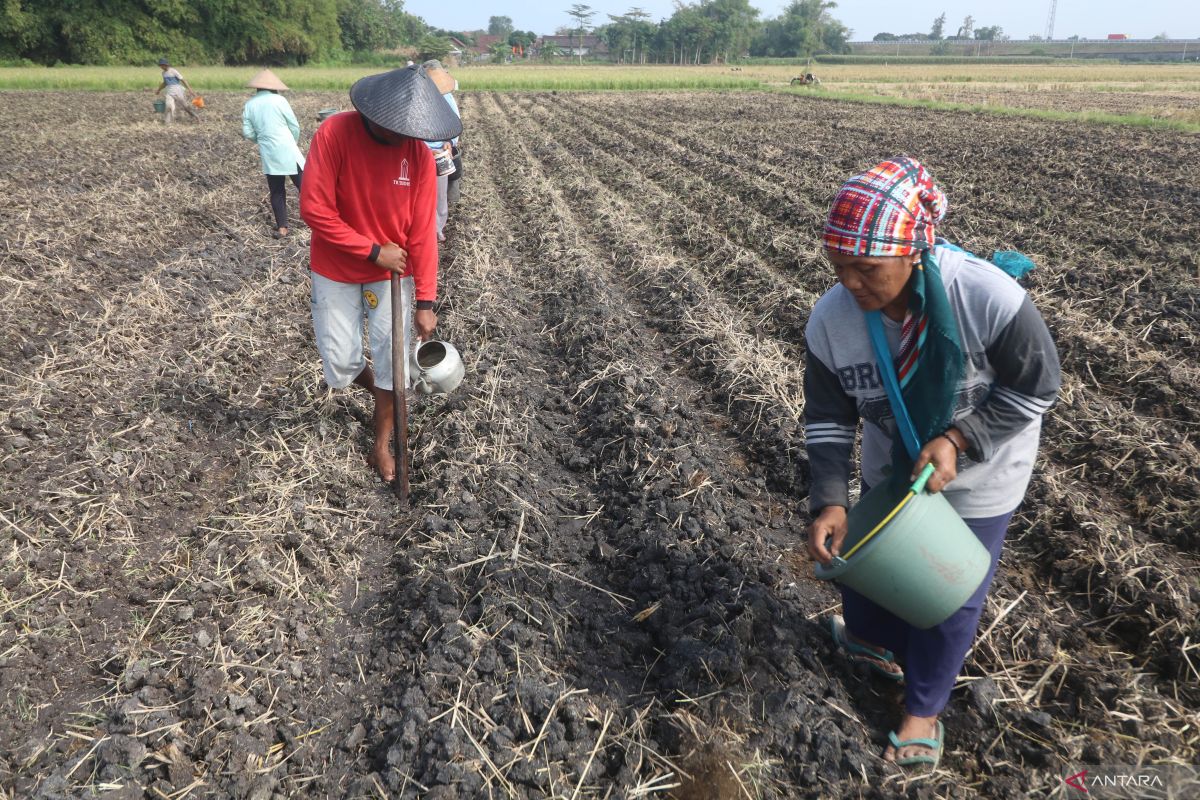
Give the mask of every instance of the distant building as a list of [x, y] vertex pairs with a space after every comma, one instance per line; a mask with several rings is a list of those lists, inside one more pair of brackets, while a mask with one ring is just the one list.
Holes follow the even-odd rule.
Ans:
[[471, 59], [467, 54], [468, 46], [458, 38], [450, 36], [449, 40], [452, 46], [447, 58], [447, 66], [456, 66]]
[[484, 34], [476, 36], [473, 45], [455, 37], [448, 37], [454, 48], [450, 54], [457, 56], [459, 62], [469, 62], [485, 60], [489, 57], [493, 46], [498, 43], [505, 42], [507, 38], [496, 35]]
[[1200, 38], [1186, 39], [1135, 39], [1126, 34], [1111, 34], [1096, 40], [1077, 38], [1048, 41], [1040, 38], [1023, 40], [944, 40], [940, 42], [906, 40], [849, 42], [850, 50], [857, 55], [896, 56], [922, 56], [942, 55], [958, 57], [1068, 57], [1078, 59], [1118, 59], [1123, 62], [1142, 61], [1195, 61], [1200, 53]]
[[503, 37], [498, 35], [485, 34], [481, 34], [476, 37], [476, 47], [481, 54], [490, 52], [494, 45], [500, 43], [507, 41], [507, 37]]
[[610, 53], [607, 44], [600, 36], [585, 34], [582, 38], [577, 35], [549, 35], [541, 37], [536, 43], [536, 47], [539, 53], [548, 46], [555, 46], [561, 54], [572, 56], [606, 56]]

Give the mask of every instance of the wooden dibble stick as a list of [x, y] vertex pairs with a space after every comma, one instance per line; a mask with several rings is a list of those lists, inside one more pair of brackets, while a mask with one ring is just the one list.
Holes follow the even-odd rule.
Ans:
[[407, 377], [408, 313], [407, 300], [404, 296], [401, 277], [393, 271], [391, 279], [392, 325], [392, 356], [394, 436], [396, 463], [396, 471], [393, 487], [400, 504], [408, 505], [409, 500], [408, 414], [407, 403]]

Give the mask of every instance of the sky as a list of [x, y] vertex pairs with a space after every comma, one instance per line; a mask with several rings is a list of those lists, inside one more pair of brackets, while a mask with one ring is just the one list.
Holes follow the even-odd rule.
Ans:
[[[832, 14], [853, 30], [852, 40], [869, 40], [877, 33], [928, 32], [934, 19], [943, 12], [947, 14], [946, 34], [953, 34], [967, 14], [975, 17], [975, 26], [1000, 25], [1010, 38], [1021, 39], [1045, 33], [1050, 0], [1014, 0], [1002, 5], [982, 0], [909, 0], [902, 4], [889, 0], [842, 0]], [[1200, 38], [1200, 3], [1195, 0], [1144, 0], [1134, 3], [1123, 0], [1058, 0], [1054, 38], [1066, 38], [1074, 34], [1089, 39], [1105, 38], [1109, 33], [1126, 33], [1132, 38], [1150, 38], [1164, 32], [1175, 38]], [[486, 29], [491, 15], [511, 16], [517, 29], [547, 34], [574, 21], [565, 12], [576, 0], [542, 0], [538, 2], [520, 2], [516, 0], [405, 0], [405, 9], [433, 26], [449, 30]], [[593, 26], [608, 21], [607, 14], [619, 15], [635, 6], [650, 12], [654, 22], [671, 16], [674, 6], [671, 0], [592, 0], [586, 4], [596, 11]], [[759, 9], [763, 18], [778, 16], [789, 0], [750, 0], [751, 5]]]

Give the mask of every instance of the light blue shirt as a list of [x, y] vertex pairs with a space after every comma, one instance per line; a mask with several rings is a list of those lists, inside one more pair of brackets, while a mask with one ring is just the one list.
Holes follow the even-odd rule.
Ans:
[[[455, 114], [461, 118], [461, 114], [452, 93], [446, 93], [443, 96]], [[439, 141], [437, 142], [427, 142], [430, 148], [435, 151], [440, 150], [444, 147], [445, 141]], [[452, 145], [457, 146], [458, 137], [454, 137], [451, 141]]]
[[280, 95], [266, 90], [259, 90], [244, 106], [242, 121], [242, 131], [245, 138], [258, 144], [263, 173], [269, 175], [293, 175], [303, 168], [305, 160], [298, 146], [300, 126], [287, 100]]

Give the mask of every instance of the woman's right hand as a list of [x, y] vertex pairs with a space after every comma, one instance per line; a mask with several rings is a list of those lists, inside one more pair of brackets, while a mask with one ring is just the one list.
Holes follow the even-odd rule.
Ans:
[[808, 551], [811, 557], [823, 565], [828, 566], [833, 557], [840, 555], [842, 544], [848, 532], [846, 507], [833, 505], [824, 507], [808, 528]]

